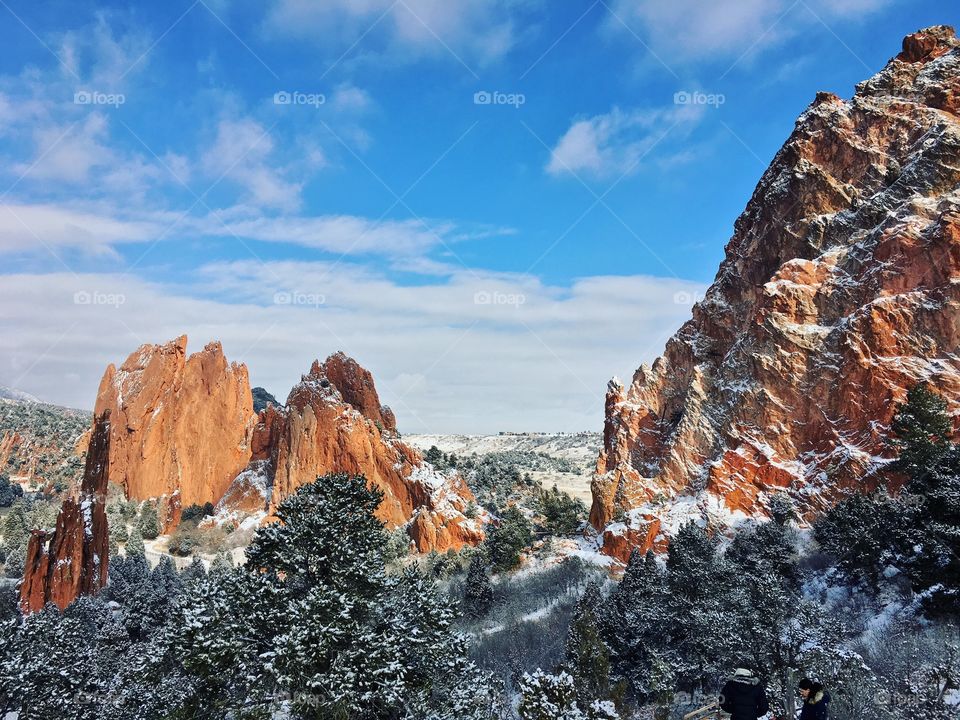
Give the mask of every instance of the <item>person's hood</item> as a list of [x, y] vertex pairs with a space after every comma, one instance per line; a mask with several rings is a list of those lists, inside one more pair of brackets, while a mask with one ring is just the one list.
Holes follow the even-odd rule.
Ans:
[[820, 703], [821, 701], [828, 705], [831, 701], [831, 697], [829, 693], [824, 690], [820, 690], [814, 695], [807, 699], [807, 703], [813, 705]]
[[729, 681], [755, 686], [760, 682], [759, 678], [750, 671], [745, 669], [740, 669], [738, 668], [733, 675], [728, 678]]

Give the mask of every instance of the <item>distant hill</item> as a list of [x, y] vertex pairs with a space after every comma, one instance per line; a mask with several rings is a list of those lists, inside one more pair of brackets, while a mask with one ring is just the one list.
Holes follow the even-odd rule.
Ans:
[[472, 455], [483, 457], [497, 456], [530, 472], [533, 478], [546, 488], [555, 486], [589, 505], [591, 501], [590, 481], [603, 440], [599, 432], [560, 433], [531, 433], [502, 433], [494, 435], [407, 435], [404, 439], [424, 453], [433, 445], [444, 453], [453, 454], [462, 459]]
[[28, 393], [12, 388], [4, 386], [0, 386], [0, 399], [13, 400], [23, 402], [27, 402], [40, 403], [39, 399]]
[[0, 387], [0, 472], [21, 483], [53, 484], [62, 490], [80, 478], [83, 468], [83, 455], [78, 450], [78, 443], [91, 424], [91, 414], [85, 411], [45, 404], [27, 394]]

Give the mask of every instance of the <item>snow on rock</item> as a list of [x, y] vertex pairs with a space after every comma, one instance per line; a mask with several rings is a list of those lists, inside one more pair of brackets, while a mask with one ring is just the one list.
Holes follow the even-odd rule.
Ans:
[[53, 531], [33, 530], [28, 543], [23, 581], [20, 586], [20, 605], [25, 613], [39, 611], [50, 601], [63, 609], [79, 596], [97, 593], [107, 582], [109, 558], [109, 532], [105, 508], [108, 488], [108, 471], [111, 448], [111, 426], [110, 411], [105, 411], [96, 417], [91, 434], [83, 478], [79, 487], [63, 503]]
[[[733, 514], [720, 520], [767, 516], [770, 498], [781, 491], [793, 496], [808, 520], [846, 493], [868, 491], [887, 481], [879, 472], [889, 460], [889, 424], [908, 388], [922, 380], [932, 382], [960, 421], [960, 111], [960, 43], [951, 28], [936, 26], [906, 39], [903, 52], [872, 78], [860, 84], [849, 102], [827, 93], [818, 94], [768, 168], [738, 221], [714, 283], [652, 367], [640, 366], [629, 385], [612, 383], [608, 386], [603, 446], [592, 483], [591, 523], [603, 536], [604, 550], [623, 558], [633, 546], [662, 548], [673, 530], [671, 500], [693, 496]], [[635, 509], [630, 522], [616, 522]]]
[[[185, 335], [163, 345], [145, 344], [129, 356], [119, 369], [110, 364], [102, 377], [94, 413], [111, 410], [113, 421], [110, 479], [124, 487], [128, 499], [142, 500], [176, 495], [183, 506], [219, 501], [230, 483], [250, 460], [250, 436], [255, 418], [247, 369], [243, 364], [228, 363], [218, 342], [210, 342], [199, 352], [186, 356], [187, 339]], [[174, 510], [167, 526], [175, 525], [180, 515]]]
[[340, 472], [363, 475], [385, 495], [376, 515], [391, 529], [405, 527], [420, 551], [455, 549], [482, 541], [487, 517], [482, 513], [473, 513], [474, 497], [460, 477], [446, 477], [423, 460], [418, 452], [400, 440], [392, 412], [380, 403], [371, 374], [343, 353], [335, 353], [322, 363], [317, 360], [290, 393], [284, 406], [268, 405], [258, 416], [250, 439], [251, 463], [234, 478], [217, 507], [217, 521], [243, 523], [242, 517], [263, 513], [258, 517], [270, 519], [281, 502], [301, 486], [329, 473]]

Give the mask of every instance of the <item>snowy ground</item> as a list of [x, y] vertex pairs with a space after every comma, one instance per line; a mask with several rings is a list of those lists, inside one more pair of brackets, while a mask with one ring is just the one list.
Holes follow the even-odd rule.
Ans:
[[483, 455], [489, 453], [515, 451], [542, 453], [549, 456], [569, 461], [579, 467], [581, 472], [571, 473], [553, 470], [532, 472], [533, 477], [548, 489], [555, 484], [561, 490], [583, 501], [589, 506], [592, 501], [590, 486], [591, 477], [602, 442], [601, 433], [583, 432], [550, 434], [542, 433], [529, 433], [486, 435], [405, 435], [404, 440], [423, 452], [434, 446], [446, 453], [453, 453], [459, 456], [472, 454]]
[[[543, 541], [535, 542], [533, 551], [522, 554], [520, 565], [517, 569], [494, 575], [491, 579], [493, 586], [515, 586], [558, 567], [566, 560], [573, 557], [578, 558], [591, 568], [594, 578], [606, 577], [620, 569], [620, 564], [614, 559], [600, 553], [596, 538], [574, 537], [568, 538], [554, 537], [547, 546]], [[518, 615], [513, 614], [490, 620], [474, 629], [472, 634], [486, 636], [493, 635], [525, 623], [539, 623], [564, 606], [574, 604], [582, 593], [586, 583], [586, 575], [583, 582], [554, 594], [548, 593]]]
[[424, 451], [434, 444], [443, 452], [453, 452], [458, 455], [475, 453], [480, 455], [494, 452], [517, 451], [538, 452], [554, 457], [565, 459], [580, 465], [592, 466], [595, 462], [602, 445], [602, 435], [596, 432], [583, 432], [579, 433], [526, 433], [483, 435], [405, 435], [403, 440]]
[[[170, 558], [178, 570], [185, 568], [192, 563], [193, 557], [183, 557], [170, 554], [168, 550], [170, 535], [162, 535], [153, 540], [144, 540], [145, 556], [151, 567], [155, 567], [160, 561], [162, 557], [166, 556]], [[227, 551], [230, 555], [234, 565], [241, 565], [245, 563], [244, 548], [235, 548]], [[196, 553], [208, 569], [216, 558], [216, 554]]]

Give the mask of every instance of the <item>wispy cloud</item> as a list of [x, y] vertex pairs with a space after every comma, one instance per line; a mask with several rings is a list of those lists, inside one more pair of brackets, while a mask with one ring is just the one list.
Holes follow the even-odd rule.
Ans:
[[215, 137], [209, 148], [201, 155], [201, 163], [209, 176], [234, 182], [243, 189], [246, 201], [269, 209], [294, 210], [300, 207], [302, 183], [288, 180], [286, 171], [273, 161], [274, 140], [269, 130], [251, 118], [222, 119], [218, 124]]
[[[248, 363], [252, 381], [283, 397], [313, 359], [342, 348], [373, 370], [383, 399], [394, 407], [404, 432], [493, 432], [503, 429], [583, 430], [600, 427], [604, 384], [612, 373], [629, 374], [639, 362], [653, 360], [677, 325], [690, 315], [689, 301], [704, 289], [699, 284], [644, 276], [583, 278], [568, 288], [549, 286], [529, 275], [461, 271], [429, 285], [406, 286], [368, 268], [349, 263], [213, 263], [183, 277], [175, 288], [125, 275], [95, 274], [6, 275], [0, 287], [0, 322], [16, 324], [17, 329], [0, 348], [0, 384], [14, 385], [49, 401], [90, 408], [105, 364], [122, 360], [142, 342], [161, 342], [188, 332], [195, 349], [211, 339], [221, 339], [229, 358]], [[46, 352], [55, 340], [56, 352]]]
[[[615, 107], [608, 113], [575, 121], [554, 146], [546, 170], [552, 175], [559, 176], [568, 174], [585, 175], [597, 178], [616, 177], [634, 172], [639, 168], [641, 159], [670, 134], [676, 133], [675, 137], [684, 137], [702, 116], [703, 107], [693, 105], [681, 105], [670, 109], [625, 111]], [[662, 147], [665, 151], [669, 144]]]
[[777, 44], [818, 22], [817, 16], [827, 20], [858, 17], [889, 4], [891, 0], [714, 0], [710, 2], [699, 0], [617, 0], [611, 5], [615, 18], [609, 23], [612, 28], [622, 33], [636, 32], [669, 64], [703, 59], [724, 58], [731, 60], [756, 54], [763, 49]]
[[521, 1], [483, 0], [461, 0], [457, 2], [441, 2], [433, 0], [330, 0], [321, 3], [309, 0], [274, 0], [265, 25], [269, 32], [314, 42], [319, 35], [342, 51], [349, 51], [357, 41], [363, 40], [362, 54], [387, 53], [398, 59], [432, 56], [481, 65], [502, 58], [517, 42], [514, 14], [528, 4]]
[[416, 267], [426, 267], [424, 255], [433, 249], [512, 233], [509, 228], [462, 225], [448, 219], [379, 219], [348, 215], [328, 215], [266, 214], [259, 204], [240, 204], [219, 210], [186, 215], [173, 210], [151, 210], [135, 207], [122, 208], [105, 203], [31, 203], [0, 200], [0, 255], [6, 252], [34, 252], [44, 256], [49, 248], [66, 247], [98, 254], [112, 251], [121, 244], [146, 243], [161, 239], [232, 238], [284, 244], [346, 256], [377, 256], [398, 259], [411, 271]]

